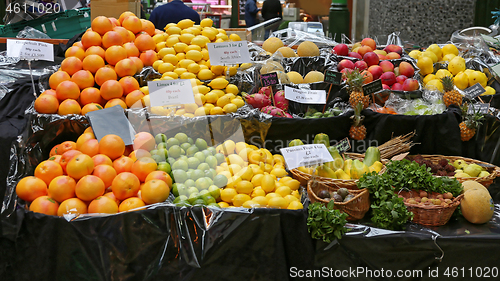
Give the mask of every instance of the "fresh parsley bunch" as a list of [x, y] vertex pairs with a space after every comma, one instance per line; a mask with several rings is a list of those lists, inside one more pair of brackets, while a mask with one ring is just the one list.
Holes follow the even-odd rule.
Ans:
[[325, 207], [322, 203], [317, 202], [310, 204], [308, 208], [308, 213], [307, 224], [309, 232], [314, 239], [322, 239], [324, 242], [329, 243], [336, 239], [341, 239], [342, 235], [348, 230], [344, 227], [347, 221], [348, 214], [342, 212], [333, 208], [334, 202], [332, 199]]

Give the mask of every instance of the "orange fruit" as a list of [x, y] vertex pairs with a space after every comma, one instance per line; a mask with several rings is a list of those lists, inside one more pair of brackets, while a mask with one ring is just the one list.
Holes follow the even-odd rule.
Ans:
[[47, 195], [47, 184], [41, 179], [37, 178], [33, 176], [28, 176], [23, 178], [17, 183], [16, 188], [16, 193], [19, 198], [26, 201], [32, 201], [41, 196]]
[[57, 150], [57, 149], [59, 145], [60, 144], [56, 145], [53, 147], [52, 148], [50, 152], [49, 151], [49, 156], [51, 156], [58, 155]]
[[137, 176], [132, 173], [128, 172], [122, 172], [117, 175], [113, 180], [111, 186], [112, 191], [118, 200], [123, 200], [130, 197], [136, 196], [140, 188], [140, 182]]
[[92, 46], [85, 50], [85, 56], [94, 55], [98, 55], [102, 58], [104, 59], [105, 55], [105, 50], [100, 46]]
[[48, 187], [48, 195], [55, 200], [60, 203], [68, 199], [75, 197], [75, 193], [76, 181], [72, 177], [66, 176], [58, 176], [53, 179], [50, 183]]
[[135, 45], [133, 42], [129, 42], [124, 44], [123, 45], [127, 53], [127, 56], [130, 57], [132, 56], [137, 57], [140, 55], [140, 51], [139, 50]]
[[67, 99], [78, 99], [80, 95], [80, 88], [77, 83], [76, 83], [72, 81], [63, 81], [57, 86], [56, 90], [56, 94], [59, 101], [63, 101]]
[[[110, 197], [109, 198], [113, 200], [119, 205], [121, 201], [117, 199], [113, 192], [111, 191], [107, 192], [102, 196]], [[108, 189], [109, 191], [109, 188]]]
[[81, 39], [81, 43], [85, 50], [93, 46], [101, 46], [101, 40], [102, 42], [101, 36], [100, 34], [94, 31], [88, 30], [83, 34]]
[[66, 167], [70, 160], [77, 155], [81, 154], [81, 152], [77, 150], [73, 149], [68, 151], [67, 151], [62, 154], [61, 158], [59, 163], [63, 169], [64, 172], [66, 172]]
[[55, 156], [51, 156], [48, 160], [50, 160], [54, 161], [58, 163], [60, 163], [61, 155], [53, 155]]
[[117, 174], [124, 172], [131, 172], [131, 169], [134, 162], [131, 158], [123, 155], [117, 159], [113, 161], [113, 166], [116, 171]]
[[127, 53], [125, 48], [120, 45], [121, 46], [111, 46], [105, 50], [105, 56], [106, 62], [111, 65], [114, 65], [119, 61], [123, 59], [127, 58]]
[[141, 99], [145, 96], [143, 92], [139, 90], [134, 90], [126, 95], [125, 100], [126, 105], [130, 108], [135, 107], [143, 108]]
[[92, 157], [94, 164], [95, 167], [99, 165], [106, 165], [113, 166], [113, 162], [112, 161], [107, 155], [102, 154], [98, 154]]
[[98, 197], [103, 195], [105, 190], [104, 182], [98, 177], [93, 175], [86, 175], [81, 178], [77, 183], [75, 189], [75, 193], [78, 198], [84, 201], [90, 201]]
[[55, 177], [63, 175], [63, 170], [60, 164], [54, 161], [50, 160], [46, 160], [37, 165], [34, 172], [34, 176], [44, 181], [46, 183], [47, 187], [50, 183]]
[[82, 69], [83, 65], [82, 60], [76, 57], [67, 57], [69, 58], [65, 58], [61, 63], [61, 70], [66, 72], [71, 76], [78, 71]]
[[133, 144], [135, 150], [139, 149], [143, 149], [149, 151], [153, 150], [155, 148], [156, 144], [154, 137], [151, 133], [147, 132], [140, 132], [135, 135], [134, 139]]
[[59, 102], [57, 98], [51, 95], [47, 94], [39, 96], [35, 101], [34, 104], [34, 109], [38, 112], [44, 114], [53, 114], [57, 113], [59, 105]]
[[155, 61], [159, 59], [158, 58], [156, 52], [153, 50], [147, 50], [143, 52], [142, 52], [139, 57], [145, 66], [152, 66]]
[[115, 70], [118, 75], [118, 76], [123, 77], [128, 76], [135, 75], [137, 71], [137, 69], [136, 65], [133, 60], [126, 58], [117, 62], [115, 66]]
[[128, 30], [121, 26], [115, 26], [112, 30], [118, 33], [119, 33], [122, 38], [122, 42], [129, 42], [129, 37]]
[[135, 34], [140, 32], [141, 30], [142, 32], [142, 23], [138, 17], [134, 15], [129, 15], [131, 16], [126, 17], [121, 21], [121, 25], [128, 30], [129, 30]]
[[[134, 77], [130, 76], [124, 76], [126, 77], [122, 77], [119, 81], [120, 85], [122, 86], [124, 95], [126, 95], [135, 90], [139, 90], [140, 88], [140, 86], [138, 82]], [[126, 59], [130, 61], [132, 60], [128, 59]]]
[[129, 56], [129, 60], [130, 59], [136, 64], [136, 68], [137, 70], [136, 74], [140, 73], [144, 66], [144, 64], [141, 59], [137, 56]]
[[163, 180], [158, 180], [155, 179], [145, 182], [141, 189], [141, 197], [143, 201], [147, 204], [151, 204], [163, 202], [168, 198], [170, 192], [170, 188], [168, 186]]
[[83, 49], [83, 48], [76, 46], [72, 46], [66, 50], [65, 55], [66, 58], [69, 57], [73, 56], [78, 58], [82, 61], [85, 56], [85, 52]]
[[137, 176], [141, 182], [145, 182], [146, 178], [148, 174], [154, 171], [156, 171], [157, 167], [157, 163], [156, 162], [153, 158], [149, 157], [141, 157], [133, 163], [131, 170], [131, 172]]
[[112, 80], [117, 80], [118, 77], [114, 69], [109, 67], [103, 67], [99, 69], [98, 69], [96, 73], [95, 74], [95, 81], [100, 87], [105, 81]]
[[37, 198], [30, 204], [29, 210], [33, 212], [42, 213], [48, 215], [57, 216], [57, 212], [59, 207], [59, 204], [53, 199], [48, 196], [41, 196]]
[[112, 22], [114, 27], [121, 26], [120, 22], [115, 18], [113, 17], [108, 17], [108, 19]]
[[[78, 154], [69, 161], [66, 167], [66, 171], [68, 175], [76, 180], [78, 180], [85, 176], [90, 175], [92, 174], [94, 167], [94, 163], [92, 159], [89, 155], [83, 154]], [[86, 143], [90, 141], [93, 141], [89, 139]]]
[[142, 26], [142, 30], [147, 33], [151, 36], [155, 35], [155, 28], [154, 24], [150, 21], [145, 19], [141, 19]]
[[169, 174], [163, 171], [154, 171], [150, 173], [149, 173], [145, 180], [145, 182], [155, 179], [164, 181], [168, 186], [170, 189], [172, 186], [172, 179]]
[[115, 201], [110, 198], [106, 196], [99, 196], [90, 203], [88, 207], [88, 213], [99, 213], [116, 214], [118, 211], [118, 205]]
[[57, 213], [58, 216], [62, 216], [65, 214], [73, 214], [78, 215], [87, 213], [87, 205], [81, 200], [77, 198], [70, 198], [60, 203]]
[[143, 52], [147, 50], [155, 50], [156, 46], [156, 45], [152, 37], [148, 34], [141, 34], [135, 38], [134, 43], [136, 45], [140, 52]]
[[123, 109], [127, 109], [127, 105], [126, 104], [122, 99], [117, 98], [109, 100], [105, 105], [105, 108], [109, 108], [114, 106], [117, 105], [121, 106]]
[[116, 159], [123, 155], [125, 151], [125, 144], [122, 139], [118, 136], [113, 134], [110, 134], [105, 136], [100, 140], [99, 145], [99, 152], [100, 154], [104, 154], [106, 155], [112, 160]]
[[100, 104], [103, 100], [100, 94], [100, 90], [96, 88], [92, 87], [88, 87], [88, 88], [83, 89], [80, 94], [80, 104], [84, 106], [91, 103], [95, 103]]
[[49, 95], [53, 96], [57, 98], [57, 96], [56, 91], [52, 89], [47, 89], [49, 90], [46, 90], [40, 94], [40, 96], [45, 95]]
[[85, 115], [89, 112], [99, 110], [104, 108], [99, 104], [95, 103], [89, 103], [84, 106], [81, 111], [81, 115]]
[[81, 42], [82, 41], [80, 41], [73, 43], [72, 47], [73, 46], [76, 46], [82, 48], [83, 49], [84, 48]]
[[137, 197], [131, 197], [126, 199], [119, 204], [119, 212], [136, 211], [145, 209], [146, 204], [139, 198]]
[[86, 141], [85, 141], [80, 148], [80, 151], [84, 154], [88, 155], [88, 156], [92, 157], [98, 154], [99, 152], [99, 144], [97, 140], [98, 139], [90, 139]]
[[86, 70], [80, 70], [78, 71], [72, 75], [71, 80], [77, 84], [81, 90], [82, 90], [89, 87], [93, 87], [94, 85], [94, 77], [90, 71]]
[[107, 17], [103, 16], [97, 16], [92, 20], [91, 25], [92, 30], [100, 34], [100, 35], [104, 35], [107, 32], [113, 29], [113, 25], [111, 21]]
[[75, 114], [80, 115], [81, 113], [81, 109], [80, 105], [76, 100], [72, 99], [66, 99], [60, 103], [58, 110], [58, 114], [60, 115], [64, 115]]
[[117, 173], [113, 167], [109, 165], [101, 164], [102, 165], [95, 166], [95, 167], [92, 174], [100, 178], [103, 182], [106, 188], [110, 187], [114, 178], [116, 177]]
[[88, 140], [93, 139], [95, 139], [94, 135], [90, 133], [84, 133], [78, 137], [77, 141], [76, 142], [76, 150], [81, 150], [81, 146]]
[[107, 31], [102, 38], [102, 46], [106, 49], [112, 46], [118, 45], [116, 46], [121, 46], [124, 42], [122, 35], [122, 34], [119, 33], [115, 31]]
[[64, 81], [68, 81], [72, 78], [71, 77], [67, 72], [60, 70], [52, 74], [49, 78], [49, 85], [51, 89], [55, 90], [60, 83]]
[[149, 151], [142, 149], [138, 149], [131, 152], [128, 157], [132, 159], [133, 162], [132, 163], [136, 161], [138, 158], [145, 157], [151, 157], [151, 155]]
[[121, 85], [118, 81], [114, 80], [109, 80], [104, 82], [101, 86], [100, 91], [101, 97], [106, 100], [109, 100], [122, 97], [123, 95], [123, 89]]
[[93, 74], [95, 74], [99, 69], [104, 67], [105, 66], [105, 62], [103, 58], [99, 55], [95, 54], [90, 54], [84, 58], [82, 64], [82, 68], [89, 71]]
[[63, 155], [66, 152], [70, 150], [73, 150], [77, 148], [77, 144], [73, 141], [65, 141], [58, 145], [57, 146], [55, 153], [59, 155]]
[[119, 15], [118, 22], [122, 25], [124, 19], [129, 16], [135, 16], [135, 14], [129, 11], [127, 11], [123, 12], [120, 16]]

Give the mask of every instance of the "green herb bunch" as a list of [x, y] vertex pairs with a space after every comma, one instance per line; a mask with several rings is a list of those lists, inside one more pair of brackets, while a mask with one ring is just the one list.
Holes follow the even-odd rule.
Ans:
[[348, 215], [339, 210], [333, 209], [334, 201], [332, 200], [325, 206], [321, 203], [317, 202], [310, 204], [308, 208], [308, 215], [307, 222], [308, 230], [313, 239], [322, 239], [324, 242], [329, 243], [336, 239], [341, 239], [342, 235], [347, 231], [346, 225]]

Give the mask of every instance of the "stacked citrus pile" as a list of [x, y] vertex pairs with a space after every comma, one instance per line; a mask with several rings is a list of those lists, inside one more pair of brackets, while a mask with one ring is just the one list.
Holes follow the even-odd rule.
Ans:
[[72, 114], [86, 114], [87, 112], [118, 105], [124, 108], [135, 106], [143, 107], [141, 100], [146, 94], [139, 88], [139, 84], [132, 76], [141, 71], [144, 66], [150, 66], [157, 60], [156, 45], [153, 36], [163, 31], [156, 30], [153, 24], [146, 20], [140, 19], [130, 12], [125, 12], [117, 19], [98, 16], [92, 21], [91, 26], [82, 36], [81, 40], [66, 50], [65, 57], [61, 64], [60, 70], [51, 75], [49, 79], [50, 89], [43, 92], [35, 101], [35, 108], [39, 113], [52, 114], [57, 113], [61, 115]]
[[29, 176], [20, 180], [16, 187], [16, 195], [29, 203], [29, 210], [50, 215], [97, 213], [114, 213], [142, 209], [147, 205], [165, 201], [169, 195], [172, 184], [172, 180], [169, 174], [164, 171], [158, 170], [158, 166], [147, 150], [154, 141], [153, 137], [148, 133], [139, 133], [134, 140], [134, 151], [128, 153], [123, 141], [118, 135], [106, 135], [100, 141], [96, 140], [90, 127], [75, 141], [66, 141], [56, 146], [51, 150], [49, 159], [40, 163], [36, 168], [33, 176]]

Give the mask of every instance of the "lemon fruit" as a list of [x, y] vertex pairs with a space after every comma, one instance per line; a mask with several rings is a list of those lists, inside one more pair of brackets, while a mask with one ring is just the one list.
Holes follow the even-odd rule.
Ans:
[[487, 78], [485, 74], [483, 72], [479, 71], [474, 71], [468, 74], [469, 83], [469, 87], [474, 85], [477, 83], [479, 83], [483, 88], [487, 86]]
[[220, 191], [221, 195], [220, 196], [221, 200], [228, 203], [232, 203], [233, 198], [238, 194], [236, 190], [231, 188], [225, 188]]
[[455, 57], [457, 56], [453, 54], [447, 54], [443, 57], [443, 61], [448, 61], [448, 62], [450, 61]]
[[438, 61], [440, 61], [442, 59], [443, 53], [441, 48], [436, 44], [433, 44], [429, 46], [426, 51], [430, 51], [434, 53], [436, 56]]
[[439, 79], [441, 79], [445, 77], [446, 76], [453, 77], [453, 76], [448, 70], [444, 69], [440, 69], [436, 72], [435, 76]]
[[413, 58], [414, 59], [418, 59], [421, 54], [422, 53], [418, 50], [412, 50], [409, 54], [409, 56]]
[[456, 46], [452, 44], [446, 44], [442, 49], [443, 56], [445, 56], [449, 54], [454, 54], [452, 55], [458, 56], [459, 52]]
[[300, 210], [304, 208], [302, 203], [298, 201], [292, 201], [287, 208], [287, 209], [296, 210]]
[[224, 78], [217, 78], [215, 79], [214, 79], [207, 85], [213, 89], [223, 89], [230, 83]]
[[432, 74], [427, 74], [423, 80], [424, 84], [426, 84], [430, 81], [436, 79], [437, 79], [436, 75], [435, 75], [431, 73]]
[[423, 55], [418, 59], [417, 63], [417, 67], [420, 69], [420, 73], [423, 75], [425, 75], [433, 73], [433, 63], [432, 59], [427, 56], [423, 56]]
[[241, 39], [239, 35], [234, 33], [229, 35], [229, 39], [232, 41], [241, 41]]
[[206, 27], [212, 27], [213, 25], [213, 20], [209, 18], [206, 18], [200, 21], [200, 25], [199, 26], [203, 28]]
[[426, 88], [430, 90], [437, 90], [442, 92], [443, 91], [443, 87], [442, 82], [438, 79], [433, 79], [426, 84]]
[[464, 72], [459, 72], [453, 79], [453, 81], [455, 85], [458, 89], [463, 90], [467, 88], [469, 84], [469, 80], [468, 75]]
[[247, 201], [251, 200], [251, 197], [247, 194], [237, 194], [232, 198], [232, 202], [235, 207], [240, 207]]
[[185, 29], [193, 26], [195, 22], [190, 19], [185, 19], [183, 20], [182, 20], [177, 23], [177, 27], [182, 28], [180, 29]]
[[493, 88], [489, 86], [485, 87], [486, 92], [481, 95], [492, 95], [496, 94], [496, 90]]
[[273, 208], [285, 209], [287, 208], [289, 204], [287, 200], [281, 197], [273, 197], [268, 200], [268, 207]]
[[453, 75], [457, 75], [459, 72], [464, 71], [465, 71], [466, 67], [465, 65], [465, 61], [462, 57], [456, 56], [450, 61], [448, 65], [448, 69]]

